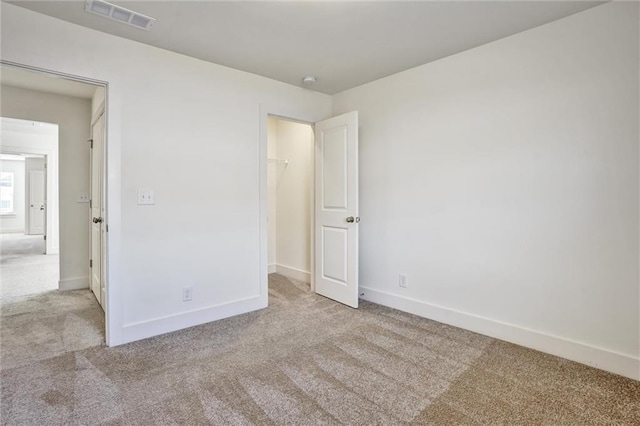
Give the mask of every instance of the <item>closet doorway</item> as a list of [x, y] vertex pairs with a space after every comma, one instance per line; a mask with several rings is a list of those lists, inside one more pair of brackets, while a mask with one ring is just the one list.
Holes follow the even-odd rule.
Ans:
[[304, 285], [311, 290], [311, 267], [312, 263], [314, 187], [314, 133], [312, 125], [268, 116], [267, 152], [268, 162], [268, 271], [272, 282], [276, 277], [285, 277], [298, 285]]

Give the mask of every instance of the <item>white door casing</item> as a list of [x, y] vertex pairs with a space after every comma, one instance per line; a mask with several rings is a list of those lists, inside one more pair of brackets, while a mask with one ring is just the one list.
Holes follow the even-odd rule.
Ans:
[[90, 188], [91, 192], [90, 199], [90, 211], [91, 227], [90, 236], [91, 240], [90, 245], [90, 254], [91, 264], [90, 273], [91, 289], [99, 303], [103, 308], [106, 300], [103, 271], [103, 266], [104, 230], [104, 193], [103, 188], [104, 136], [105, 129], [104, 124], [105, 119], [103, 113], [92, 127], [92, 135], [90, 155]]
[[352, 307], [358, 307], [358, 178], [358, 112], [354, 111], [316, 123], [315, 128], [315, 264], [314, 272], [315, 282], [315, 292]]
[[33, 235], [41, 235], [45, 234], [46, 228], [46, 182], [46, 177], [45, 170], [31, 170], [29, 173], [29, 225], [28, 234]]

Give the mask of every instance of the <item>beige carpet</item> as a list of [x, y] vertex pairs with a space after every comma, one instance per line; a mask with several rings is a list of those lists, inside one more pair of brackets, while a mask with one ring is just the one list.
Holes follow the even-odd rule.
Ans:
[[87, 291], [44, 295], [2, 306], [1, 422], [8, 425], [120, 424], [176, 425], [309, 424], [484, 424], [527, 425], [640, 424], [640, 383], [555, 357], [369, 303], [356, 311], [311, 293], [305, 284], [272, 274], [269, 281], [270, 308], [112, 349], [97, 344], [96, 333], [102, 327], [100, 309]]
[[59, 254], [44, 255], [45, 247], [45, 242], [42, 235], [26, 235], [19, 233], [10, 233], [8, 234], [0, 234], [0, 299], [7, 301], [12, 298], [41, 293], [57, 289], [59, 277]]

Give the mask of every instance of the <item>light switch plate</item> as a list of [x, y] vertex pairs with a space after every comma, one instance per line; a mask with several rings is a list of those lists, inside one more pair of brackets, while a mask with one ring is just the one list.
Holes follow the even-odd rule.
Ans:
[[90, 198], [88, 193], [80, 193], [77, 200], [78, 203], [88, 203]]
[[153, 190], [147, 189], [139, 189], [138, 192], [138, 205], [152, 205], [155, 203], [154, 192]]

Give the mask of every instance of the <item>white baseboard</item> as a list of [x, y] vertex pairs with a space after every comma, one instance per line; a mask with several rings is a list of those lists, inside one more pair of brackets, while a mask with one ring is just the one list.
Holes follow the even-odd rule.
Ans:
[[301, 281], [308, 283], [310, 282], [310, 273], [297, 269], [282, 265], [276, 264], [276, 272], [282, 275]]
[[77, 278], [61, 280], [59, 282], [59, 290], [64, 291], [84, 289], [89, 289], [89, 277], [80, 277], [82, 278]]
[[123, 326], [122, 333], [123, 338], [121, 344], [127, 343], [187, 328], [234, 316], [265, 308], [267, 307], [267, 301], [266, 297], [256, 296], [227, 303], [188, 311], [140, 322], [127, 324]]
[[276, 264], [269, 264], [268, 267], [268, 274], [276, 273]]
[[413, 299], [361, 286], [359, 289], [362, 299], [447, 324], [554, 355], [591, 366], [640, 381], [640, 358], [638, 358], [578, 342], [510, 324], [439, 306]]

